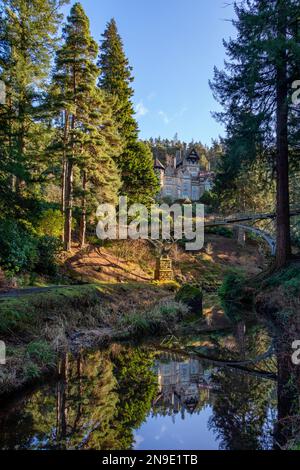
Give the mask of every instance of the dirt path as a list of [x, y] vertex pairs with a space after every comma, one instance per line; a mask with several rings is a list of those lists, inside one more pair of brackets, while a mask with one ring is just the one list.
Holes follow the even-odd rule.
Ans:
[[0, 291], [0, 299], [3, 298], [14, 298], [19, 297], [24, 295], [37, 294], [54, 290], [70, 287], [72, 287], [73, 286], [69, 286], [65, 285], [67, 286], [59, 286], [39, 287], [35, 287], [19, 289], [14, 289], [7, 291]]

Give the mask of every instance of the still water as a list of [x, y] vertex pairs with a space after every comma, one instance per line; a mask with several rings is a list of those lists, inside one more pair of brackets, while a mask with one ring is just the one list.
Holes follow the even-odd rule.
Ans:
[[[0, 449], [85, 449], [110, 450], [114, 449], [165, 450], [257, 449], [271, 449], [273, 445], [273, 433], [277, 410], [276, 382], [258, 374], [223, 366], [192, 356], [181, 354], [178, 349], [162, 350], [159, 345], [142, 345], [136, 346], [115, 344], [104, 351], [86, 352], [74, 357], [67, 355], [59, 363], [60, 379], [28, 393], [11, 403], [1, 407], [0, 416]], [[222, 338], [222, 347], [237, 354], [234, 338]], [[257, 336], [254, 340], [255, 347], [248, 342], [246, 346], [247, 354], [256, 355]], [[216, 339], [210, 339], [210, 343], [204, 342], [206, 347], [214, 345], [216, 355]], [[193, 341], [199, 349], [201, 342]]]

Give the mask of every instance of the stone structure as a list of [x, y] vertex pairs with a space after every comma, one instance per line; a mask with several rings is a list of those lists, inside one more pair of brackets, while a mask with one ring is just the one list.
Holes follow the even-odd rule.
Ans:
[[170, 281], [174, 280], [174, 273], [172, 267], [172, 260], [167, 256], [162, 256], [164, 257], [157, 258], [156, 265], [155, 276], [155, 280], [162, 281]]
[[180, 200], [185, 200], [198, 201], [205, 191], [211, 191], [213, 179], [213, 173], [201, 170], [200, 162], [200, 158], [196, 150], [193, 149], [186, 152], [183, 157], [181, 152], [177, 152], [177, 156], [167, 156], [165, 167], [157, 158], [155, 161], [155, 169], [159, 177], [161, 188], [161, 198], [169, 198], [173, 201]]
[[244, 228], [240, 226], [234, 226], [233, 229], [234, 237], [237, 241], [240, 246], [245, 246], [246, 242], [246, 233], [245, 228]]

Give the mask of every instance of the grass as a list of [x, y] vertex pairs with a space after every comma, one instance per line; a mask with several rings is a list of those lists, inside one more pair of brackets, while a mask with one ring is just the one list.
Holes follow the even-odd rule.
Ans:
[[275, 273], [266, 281], [265, 285], [267, 288], [271, 288], [282, 287], [287, 295], [292, 296], [300, 296], [300, 265], [293, 265], [293, 264]]
[[51, 320], [51, 316], [61, 315], [65, 318], [69, 316], [76, 309], [85, 312], [87, 308], [94, 306], [99, 302], [99, 297], [102, 290], [101, 286], [90, 285], [88, 286], [78, 286], [55, 289], [41, 293], [31, 294], [18, 297], [8, 297], [0, 300], [0, 334], [6, 335], [12, 332], [25, 334], [33, 331], [38, 327], [40, 322], [47, 319]]
[[130, 314], [125, 314], [123, 318], [120, 319], [119, 326], [120, 330], [127, 332], [128, 336], [139, 337], [140, 335], [147, 336], [154, 334], [168, 334], [174, 332], [175, 325], [180, 321], [188, 319], [191, 315], [188, 307], [181, 303], [173, 301], [166, 301], [168, 302], [163, 302], [155, 306], [142, 314], [138, 312], [134, 312]]
[[221, 303], [227, 317], [234, 322], [241, 320], [241, 311], [246, 312], [249, 318], [257, 314], [270, 321], [273, 327], [276, 325], [282, 329], [287, 330], [297, 323], [297, 330], [300, 326], [298, 319], [300, 308], [300, 264], [292, 263], [281, 270], [275, 272], [262, 280], [257, 278], [249, 279], [244, 276], [241, 272], [232, 272], [226, 276], [218, 292]]
[[132, 338], [139, 339], [141, 335], [164, 334], [174, 328], [177, 323], [188, 315], [188, 309], [182, 305], [169, 301], [176, 286], [172, 283], [160, 285], [141, 283], [129, 283], [127, 284], [104, 284], [86, 285], [65, 287], [23, 296], [3, 298], [0, 302], [0, 338], [5, 341], [7, 349], [7, 364], [0, 368], [0, 394], [7, 394], [22, 387], [26, 384], [43, 377], [45, 373], [53, 372], [59, 353], [70, 347], [70, 338], [77, 332], [83, 332], [86, 338], [87, 343], [82, 342], [82, 347], [88, 347], [93, 331], [109, 331], [111, 340], [119, 338]]

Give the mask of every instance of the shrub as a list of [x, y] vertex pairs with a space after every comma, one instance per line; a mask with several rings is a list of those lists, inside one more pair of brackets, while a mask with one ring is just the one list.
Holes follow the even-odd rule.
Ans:
[[174, 281], [153, 281], [153, 284], [161, 287], [171, 292], [175, 292], [179, 290], [180, 286], [180, 285], [178, 282]]
[[295, 279], [299, 279], [300, 277], [300, 271], [299, 266], [293, 265], [290, 266], [275, 273], [267, 280], [266, 285], [270, 287], [277, 287]]
[[48, 209], [47, 211], [43, 212], [42, 216], [39, 220], [37, 224], [36, 231], [38, 235], [42, 237], [46, 236], [59, 238], [63, 232], [63, 228], [64, 220], [61, 211], [53, 209]]
[[39, 239], [37, 246], [38, 252], [38, 261], [36, 265], [36, 271], [39, 273], [49, 275], [55, 275], [57, 272], [57, 257], [60, 252], [62, 248], [61, 241], [54, 237], [46, 236]]
[[197, 314], [201, 313], [202, 315], [202, 306], [203, 296], [202, 289], [195, 285], [186, 284], [177, 293], [175, 298], [176, 302], [181, 302], [189, 307], [193, 313]]
[[208, 234], [213, 234], [222, 236], [226, 238], [231, 238], [233, 237], [233, 233], [232, 230], [227, 227], [217, 226], [215, 227], [207, 227], [205, 228], [205, 232]]
[[217, 207], [218, 203], [218, 199], [216, 194], [210, 191], [205, 191], [200, 199], [200, 202], [205, 205], [208, 206]]
[[241, 318], [240, 312], [242, 307], [251, 307], [253, 303], [253, 290], [247, 288], [245, 284], [245, 278], [242, 274], [238, 273], [229, 273], [225, 278], [223, 283], [219, 289], [218, 293], [221, 300], [221, 303], [228, 318], [234, 322], [239, 321]]
[[38, 341], [34, 341], [28, 344], [26, 351], [26, 353], [29, 359], [37, 364], [42, 367], [46, 366], [55, 365], [55, 355], [49, 344], [44, 341], [40, 340]]
[[282, 286], [287, 294], [292, 297], [298, 297], [300, 294], [300, 270], [299, 265], [291, 265], [273, 274], [266, 282], [266, 286], [274, 288], [277, 287]]
[[25, 270], [29, 271], [33, 269], [38, 259], [37, 243], [33, 236], [15, 221], [11, 220], [2, 220], [0, 223], [0, 262], [2, 267], [13, 274]]
[[285, 291], [292, 297], [298, 297], [300, 294], [300, 276], [297, 278], [295, 278], [285, 282], [284, 285]]
[[25, 366], [24, 374], [27, 380], [31, 381], [40, 377], [41, 373], [40, 369], [37, 364], [34, 363], [30, 361]]

